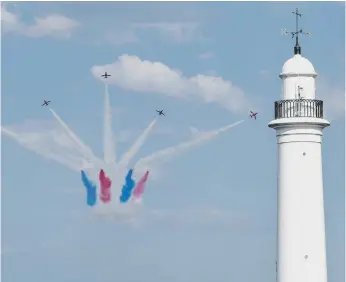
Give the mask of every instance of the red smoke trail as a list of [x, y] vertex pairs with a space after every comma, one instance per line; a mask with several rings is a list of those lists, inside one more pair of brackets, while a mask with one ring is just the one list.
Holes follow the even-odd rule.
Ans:
[[142, 178], [140, 180], [136, 186], [133, 191], [133, 195], [134, 199], [136, 199], [140, 198], [144, 191], [145, 184], [147, 180], [149, 173], [149, 171], [146, 171], [146, 172]]
[[101, 168], [99, 175], [100, 185], [101, 189], [100, 190], [100, 199], [103, 203], [107, 203], [111, 201], [111, 189], [110, 191], [112, 181], [106, 176], [104, 171]]

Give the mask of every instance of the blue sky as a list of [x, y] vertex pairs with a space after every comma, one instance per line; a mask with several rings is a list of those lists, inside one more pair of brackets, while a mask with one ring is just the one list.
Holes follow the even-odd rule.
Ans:
[[[338, 2], [264, 3], [97, 3], [23, 2], [2, 5], [2, 124], [16, 128], [17, 132], [29, 132], [32, 139], [48, 147], [43, 130], [53, 126], [54, 120], [48, 109], [40, 107], [43, 99], [52, 100], [52, 107], [98, 156], [102, 158], [103, 86], [94, 76], [98, 66], [113, 64], [122, 58], [122, 67], [117, 68], [120, 79], [109, 86], [113, 116], [113, 127], [119, 155], [123, 154], [154, 117], [156, 109], [163, 108], [168, 116], [159, 120], [156, 128], [135, 159], [191, 138], [191, 126], [207, 132], [245, 118], [243, 123], [209, 142], [171, 158], [169, 162], [157, 165], [155, 179], [149, 179], [144, 197], [145, 209], [159, 213], [162, 220], [148, 216], [140, 226], [92, 217], [85, 204], [85, 197], [79, 174], [57, 163], [41, 157], [7, 138], [2, 138], [2, 254], [3, 281], [40, 281], [63, 282], [103, 280], [128, 282], [147, 281], [183, 282], [206, 281], [275, 281], [276, 237], [276, 166], [277, 154], [275, 132], [266, 126], [273, 117], [273, 102], [280, 99], [281, 83], [278, 75], [284, 62], [293, 55], [293, 39], [280, 35], [281, 28], [294, 29], [294, 18], [291, 13], [297, 5], [303, 15], [301, 26], [313, 36], [301, 40], [302, 52], [314, 65], [318, 75], [317, 96], [324, 100], [327, 117], [333, 124], [325, 130], [323, 147], [325, 206], [329, 282], [344, 282], [344, 170], [344, 164], [345, 6]], [[259, 112], [257, 121], [250, 120], [247, 115], [249, 107]], [[213, 224], [208, 219], [216, 208], [220, 214]], [[210, 82], [210, 76], [222, 77]]]

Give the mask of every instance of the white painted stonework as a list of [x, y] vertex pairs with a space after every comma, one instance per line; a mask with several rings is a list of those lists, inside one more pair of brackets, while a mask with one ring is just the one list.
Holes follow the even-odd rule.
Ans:
[[299, 54], [297, 54], [285, 62], [281, 73], [279, 77], [281, 78], [283, 83], [281, 99], [283, 100], [292, 99], [297, 99], [297, 90], [298, 86], [302, 87], [303, 89], [301, 93], [304, 99], [315, 99], [315, 93], [316, 89], [315, 80], [317, 74], [311, 62]]
[[[322, 130], [331, 124], [323, 118], [305, 117], [292, 117], [290, 118], [281, 118], [271, 121], [268, 126], [276, 130], [278, 149], [278, 216], [277, 239], [277, 282], [327, 282], [327, 272], [323, 191], [322, 150]], [[312, 64], [300, 55], [295, 55], [285, 63], [280, 76], [282, 80], [283, 88], [282, 99], [296, 99], [297, 87], [300, 86], [304, 88], [303, 94], [305, 99], [315, 99], [315, 80], [317, 75]]]

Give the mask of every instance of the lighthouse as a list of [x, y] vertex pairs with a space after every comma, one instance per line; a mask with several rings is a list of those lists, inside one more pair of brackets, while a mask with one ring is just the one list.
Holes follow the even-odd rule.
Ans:
[[327, 282], [326, 242], [325, 233], [322, 157], [322, 141], [323, 129], [331, 124], [323, 117], [323, 101], [316, 99], [315, 92], [316, 88], [315, 83], [317, 74], [311, 62], [302, 56], [299, 41], [299, 35], [305, 34], [298, 26], [298, 19], [301, 15], [296, 9], [296, 32], [284, 32], [292, 35], [295, 39], [294, 56], [286, 61], [279, 76], [282, 81], [282, 87], [281, 100], [274, 101], [274, 112], [275, 118], [267, 126], [276, 130], [278, 153], [278, 162], [277, 183], [278, 187], [277, 248], [277, 282]]

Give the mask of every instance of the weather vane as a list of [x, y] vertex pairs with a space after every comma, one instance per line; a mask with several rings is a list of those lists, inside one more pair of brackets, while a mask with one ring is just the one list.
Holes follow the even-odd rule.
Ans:
[[292, 35], [292, 38], [296, 37], [296, 44], [294, 48], [294, 54], [301, 54], [301, 48], [299, 44], [299, 34], [306, 35], [311, 35], [311, 33], [309, 32], [302, 32], [304, 31], [300, 28], [299, 30], [299, 17], [300, 17], [303, 15], [299, 13], [298, 8], [296, 8], [296, 11], [291, 13], [294, 14], [296, 17], [296, 31], [292, 32], [285, 30], [287, 29], [282, 29], [281, 32], [282, 35], [288, 35], [288, 34]]

